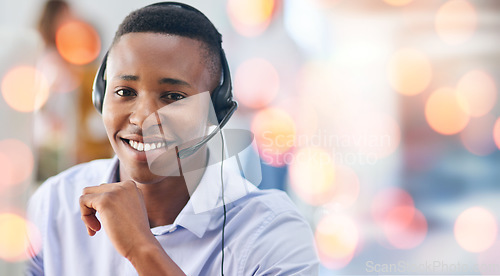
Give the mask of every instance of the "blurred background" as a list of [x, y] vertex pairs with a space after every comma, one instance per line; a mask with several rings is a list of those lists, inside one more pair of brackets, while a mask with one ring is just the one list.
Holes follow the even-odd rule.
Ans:
[[[497, 103], [500, 74], [500, 0], [193, 0], [184, 2], [203, 10], [223, 35], [223, 44], [232, 72], [235, 96], [240, 106], [227, 128], [247, 128], [255, 134], [257, 151], [261, 157], [263, 178], [260, 187], [282, 189], [288, 193], [313, 229], [321, 266], [320, 275], [421, 274], [500, 274], [500, 243], [498, 229], [500, 214], [500, 107]], [[0, 239], [0, 275], [19, 275], [26, 257], [24, 237], [28, 231], [36, 234], [37, 230], [24, 216], [26, 200], [45, 179], [75, 164], [113, 155], [99, 115], [91, 104], [91, 88], [94, 74], [119, 24], [128, 13], [154, 1], [82, 1], [0, 0]]]

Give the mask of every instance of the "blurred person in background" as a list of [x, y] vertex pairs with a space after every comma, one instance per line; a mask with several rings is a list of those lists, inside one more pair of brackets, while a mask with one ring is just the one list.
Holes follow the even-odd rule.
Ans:
[[87, 92], [91, 87], [96, 66], [91, 62], [83, 64], [75, 64], [61, 55], [61, 43], [57, 36], [62, 27], [71, 23], [76, 22], [90, 26], [76, 15], [66, 1], [60, 0], [50, 0], [45, 3], [38, 23], [37, 28], [44, 42], [45, 46], [37, 65], [38, 69], [46, 78], [49, 84], [50, 95], [44, 106], [35, 114], [34, 131], [37, 156], [37, 180], [41, 182], [69, 167], [78, 163], [89, 161], [98, 158], [110, 157], [112, 152], [106, 137], [105, 132], [100, 123], [94, 123], [100, 121], [98, 114], [94, 111], [90, 100], [90, 96]]
[[[273, 190], [260, 190], [254, 186], [245, 186], [247, 193], [226, 203], [223, 191], [246, 181], [224, 165], [208, 166], [210, 158], [216, 158], [221, 153], [209, 151], [205, 146], [184, 148], [192, 152], [181, 159], [179, 147], [175, 147], [174, 158], [164, 165], [178, 167], [180, 175], [153, 174], [148, 154], [169, 153], [169, 141], [149, 143], [146, 130], [155, 127], [167, 133], [177, 125], [182, 131], [172, 136], [179, 136], [200, 127], [205, 134], [210, 130], [204, 117], [196, 118], [198, 110], [189, 108], [190, 100], [207, 96], [209, 104], [213, 102], [218, 124], [213, 133], [223, 126], [237, 105], [232, 100], [230, 77], [221, 43], [221, 35], [209, 20], [201, 12], [185, 4], [166, 2], [151, 5], [130, 13], [119, 27], [109, 51], [98, 72], [94, 94], [94, 102], [102, 117], [108, 137], [116, 155], [113, 159], [97, 160], [76, 166], [46, 181], [31, 198], [27, 212], [40, 231], [42, 248], [28, 263], [28, 275], [277, 275], [317, 275], [319, 265], [310, 227], [284, 192]], [[157, 123], [149, 126], [146, 119], [165, 116], [162, 112], [176, 112], [170, 124]], [[208, 202], [218, 203], [213, 208], [197, 212], [195, 208]], [[230, 111], [219, 107], [221, 94], [224, 104], [232, 104]], [[201, 170], [188, 171], [188, 165], [201, 165]]]

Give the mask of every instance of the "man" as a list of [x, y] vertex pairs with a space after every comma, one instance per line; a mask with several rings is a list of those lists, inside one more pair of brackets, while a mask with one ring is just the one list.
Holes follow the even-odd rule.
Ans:
[[[220, 93], [221, 81], [230, 74], [224, 71], [225, 58], [221, 47], [221, 36], [208, 19], [200, 12], [184, 4], [160, 3], [142, 8], [130, 14], [120, 26], [104, 63], [105, 91], [102, 104], [97, 101], [110, 142], [116, 154], [115, 159], [99, 160], [76, 166], [48, 180], [43, 184], [30, 201], [29, 213], [41, 232], [43, 249], [32, 259], [28, 267], [30, 275], [296, 275], [317, 275], [318, 264], [310, 228], [297, 212], [285, 194], [277, 191], [261, 191], [254, 187], [250, 188], [238, 173], [231, 172], [225, 165], [209, 166], [211, 160], [220, 154], [199, 146], [192, 147], [200, 138], [189, 144], [189, 138], [199, 138], [210, 132], [211, 114], [216, 113], [217, 121], [221, 124], [220, 108], [198, 108], [202, 103], [216, 101], [214, 93]], [[247, 193], [233, 193], [230, 201], [224, 203], [224, 186], [235, 187], [235, 183], [242, 183]], [[161, 164], [160, 169], [155, 170], [155, 162]]]

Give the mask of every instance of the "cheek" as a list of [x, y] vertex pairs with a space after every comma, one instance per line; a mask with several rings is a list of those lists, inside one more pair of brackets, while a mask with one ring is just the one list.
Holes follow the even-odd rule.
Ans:
[[106, 102], [106, 97], [103, 104], [102, 116], [103, 122], [104, 125], [109, 138], [111, 140], [113, 136], [119, 127], [120, 122], [120, 118], [124, 116], [121, 114], [119, 109], [114, 108], [113, 104]]

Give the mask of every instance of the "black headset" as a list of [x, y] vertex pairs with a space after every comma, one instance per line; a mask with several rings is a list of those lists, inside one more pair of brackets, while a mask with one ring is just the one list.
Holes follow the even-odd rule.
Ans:
[[[221, 79], [219, 85], [215, 88], [211, 94], [211, 98], [218, 123], [218, 129], [222, 128], [233, 114], [237, 107], [237, 102], [233, 99], [232, 90], [232, 85], [229, 67], [224, 51], [221, 46], [220, 56], [222, 68]], [[93, 103], [99, 113], [102, 113], [103, 103], [106, 87], [105, 75], [107, 59], [109, 50], [104, 57], [102, 62], [97, 72], [94, 82], [92, 95]], [[175, 2], [158, 2], [145, 7], [158, 6], [166, 6], [186, 9], [197, 13], [201, 15], [209, 22], [211, 22], [202, 12], [193, 7], [186, 4]], [[215, 30], [215, 26], [212, 26]]]

